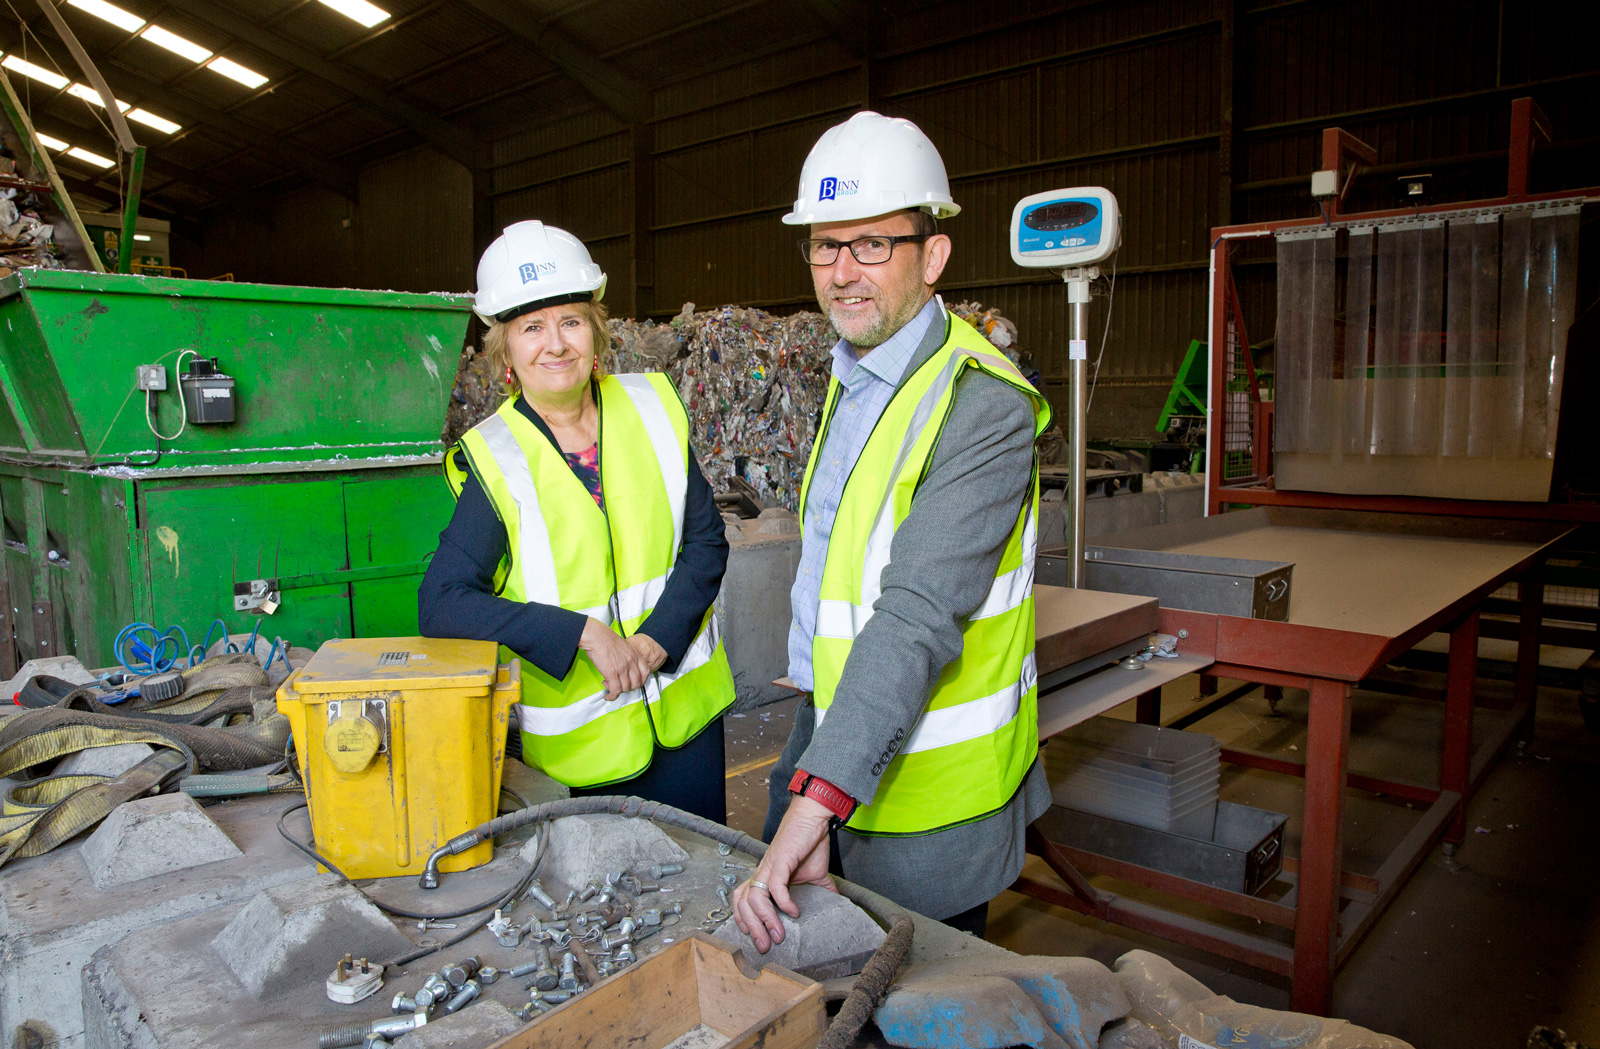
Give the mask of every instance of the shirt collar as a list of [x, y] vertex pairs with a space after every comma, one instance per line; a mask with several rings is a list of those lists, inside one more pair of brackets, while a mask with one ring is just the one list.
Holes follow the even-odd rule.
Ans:
[[930, 327], [943, 310], [942, 298], [936, 293], [914, 317], [884, 342], [859, 359], [847, 341], [840, 339], [832, 349], [833, 364], [832, 375], [844, 386], [851, 389], [873, 377], [896, 388]]

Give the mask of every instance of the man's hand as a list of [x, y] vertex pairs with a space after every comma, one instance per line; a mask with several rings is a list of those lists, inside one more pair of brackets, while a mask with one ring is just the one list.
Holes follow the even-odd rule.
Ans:
[[[777, 832], [751, 878], [737, 887], [733, 895], [733, 916], [739, 928], [750, 936], [759, 952], [765, 953], [775, 944], [783, 941], [785, 935], [778, 909], [795, 918], [801, 913], [789, 894], [790, 884], [813, 884], [837, 891], [828, 872], [830, 853], [828, 833], [831, 813], [818, 802], [797, 795], [792, 797]], [[766, 889], [755, 887], [754, 882], [765, 883]]]
[[600, 621], [591, 617], [587, 619], [578, 647], [587, 653], [604, 678], [607, 701], [615, 700], [625, 692], [642, 687], [652, 669], [639, 649], [622, 638]]
[[647, 635], [637, 633], [625, 639], [627, 643], [634, 648], [644, 662], [649, 673], [659, 669], [667, 659], [667, 653], [654, 639]]

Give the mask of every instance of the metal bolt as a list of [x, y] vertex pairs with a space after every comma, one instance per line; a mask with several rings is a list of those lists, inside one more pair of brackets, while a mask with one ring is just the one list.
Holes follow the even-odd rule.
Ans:
[[624, 917], [615, 927], [615, 931], [625, 936], [633, 934], [639, 926], [639, 923], [631, 917]]
[[552, 990], [540, 994], [541, 999], [548, 1003], [557, 1004], [570, 1000], [576, 992], [564, 990]]
[[577, 895], [577, 899], [581, 901], [586, 901], [593, 897], [600, 892], [600, 887], [595, 881], [591, 880]]
[[601, 936], [600, 945], [603, 950], [609, 951], [628, 944], [632, 942], [632, 937], [631, 933], [619, 933], [615, 935], [611, 935]]
[[492, 967], [484, 967], [478, 974], [476, 978], [481, 986], [487, 986], [494, 983], [501, 977], [502, 973], [498, 968]]
[[451, 994], [450, 984], [436, 971], [428, 976], [423, 986], [413, 997], [420, 1010], [425, 1011], [442, 1002]]
[[719, 843], [717, 846], [717, 851], [719, 855], [724, 856], [730, 855], [732, 851], [732, 847], [727, 843]]
[[424, 1026], [428, 1021], [426, 1012], [420, 1012], [407, 1016], [385, 1018], [366, 1024], [353, 1024], [329, 1030], [321, 1034], [318, 1041], [319, 1049], [341, 1049], [345, 1047], [362, 1045], [369, 1034], [378, 1034], [388, 1038], [405, 1034]]
[[517, 966], [507, 971], [504, 975], [513, 978], [517, 978], [528, 975], [535, 972], [540, 967], [538, 961], [536, 961]]
[[631, 944], [624, 944], [616, 951], [616, 960], [619, 967], [628, 965], [636, 961], [636, 956]]
[[729, 906], [729, 890], [727, 886], [718, 887], [717, 894], [724, 907]]
[[442, 976], [452, 987], [460, 988], [476, 974], [482, 964], [477, 957], [469, 957], [463, 961], [447, 967], [442, 972]]
[[457, 924], [430, 919], [421, 919], [417, 924], [418, 930], [424, 932], [431, 928], [442, 928], [453, 929], [457, 928]]
[[535, 899], [541, 904], [552, 911], [556, 908], [557, 904], [544, 888], [539, 880], [535, 879], [530, 884], [527, 895]]
[[391, 1004], [392, 1013], [398, 1015], [404, 1013], [414, 1013], [420, 1008], [415, 999], [407, 996], [403, 992], [396, 994]]
[[380, 1034], [374, 1033], [369, 1033], [363, 1043], [365, 1049], [391, 1049], [393, 1043]]
[[660, 887], [658, 884], [645, 882], [638, 882], [636, 895], [640, 895], [660, 891]]
[[733, 870], [744, 871], [749, 869], [746, 865], [730, 862], [724, 862], [722, 865], [722, 869], [727, 870]]
[[542, 946], [535, 948], [535, 972], [532, 986], [538, 990], [543, 991], [553, 990], [558, 986], [559, 976], [551, 964], [548, 950]]
[[569, 931], [563, 930], [558, 930], [550, 934], [551, 941], [557, 948], [565, 948], [572, 941], [572, 935]]
[[566, 951], [561, 958], [561, 970], [558, 985], [561, 990], [575, 992], [578, 988], [579, 979], [576, 970], [576, 959], [574, 954]]
[[667, 864], [663, 865], [653, 865], [649, 868], [652, 878], [658, 880], [664, 877], [680, 874], [683, 872], [684, 868], [682, 864]]
[[659, 926], [661, 922], [662, 912], [658, 909], [651, 908], [641, 912], [641, 917], [642, 923], [646, 926]]
[[728, 873], [723, 875], [721, 880], [726, 887], [730, 889], [738, 885], [740, 879], [738, 875], [732, 873]]
[[675, 903], [663, 909], [663, 913], [677, 916], [681, 916], [683, 908], [681, 903]]
[[481, 994], [481, 985], [475, 980], [469, 979], [464, 983], [456, 994], [444, 1007], [444, 1013], [449, 1014], [457, 1012]]

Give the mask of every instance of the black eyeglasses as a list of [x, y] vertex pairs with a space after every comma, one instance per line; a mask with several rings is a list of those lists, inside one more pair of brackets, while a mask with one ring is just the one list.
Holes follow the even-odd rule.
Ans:
[[857, 262], [866, 265], [878, 265], [887, 262], [892, 255], [895, 245], [902, 243], [919, 243], [928, 239], [928, 234], [897, 236], [868, 236], [845, 242], [828, 239], [803, 239], [798, 242], [803, 256], [811, 266], [820, 267], [833, 265], [837, 261], [841, 249], [847, 247]]

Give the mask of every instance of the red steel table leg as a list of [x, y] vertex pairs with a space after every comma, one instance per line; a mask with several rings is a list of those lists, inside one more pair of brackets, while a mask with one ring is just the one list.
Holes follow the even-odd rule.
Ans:
[[1520, 745], [1533, 739], [1537, 696], [1540, 642], [1539, 635], [1542, 623], [1544, 587], [1543, 582], [1543, 561], [1536, 561], [1519, 582], [1520, 620], [1514, 697], [1517, 707], [1527, 704], [1524, 719], [1518, 730], [1517, 739]]
[[1457, 806], [1444, 835], [1447, 850], [1452, 852], [1464, 839], [1465, 803], [1470, 777], [1472, 723], [1476, 680], [1480, 613], [1475, 609], [1450, 630], [1445, 716], [1440, 773], [1440, 790], [1455, 792], [1463, 799]]
[[1331, 1006], [1342, 870], [1342, 830], [1351, 718], [1350, 684], [1312, 678], [1310, 688], [1305, 786], [1291, 1001], [1292, 1010], [1327, 1016]]

